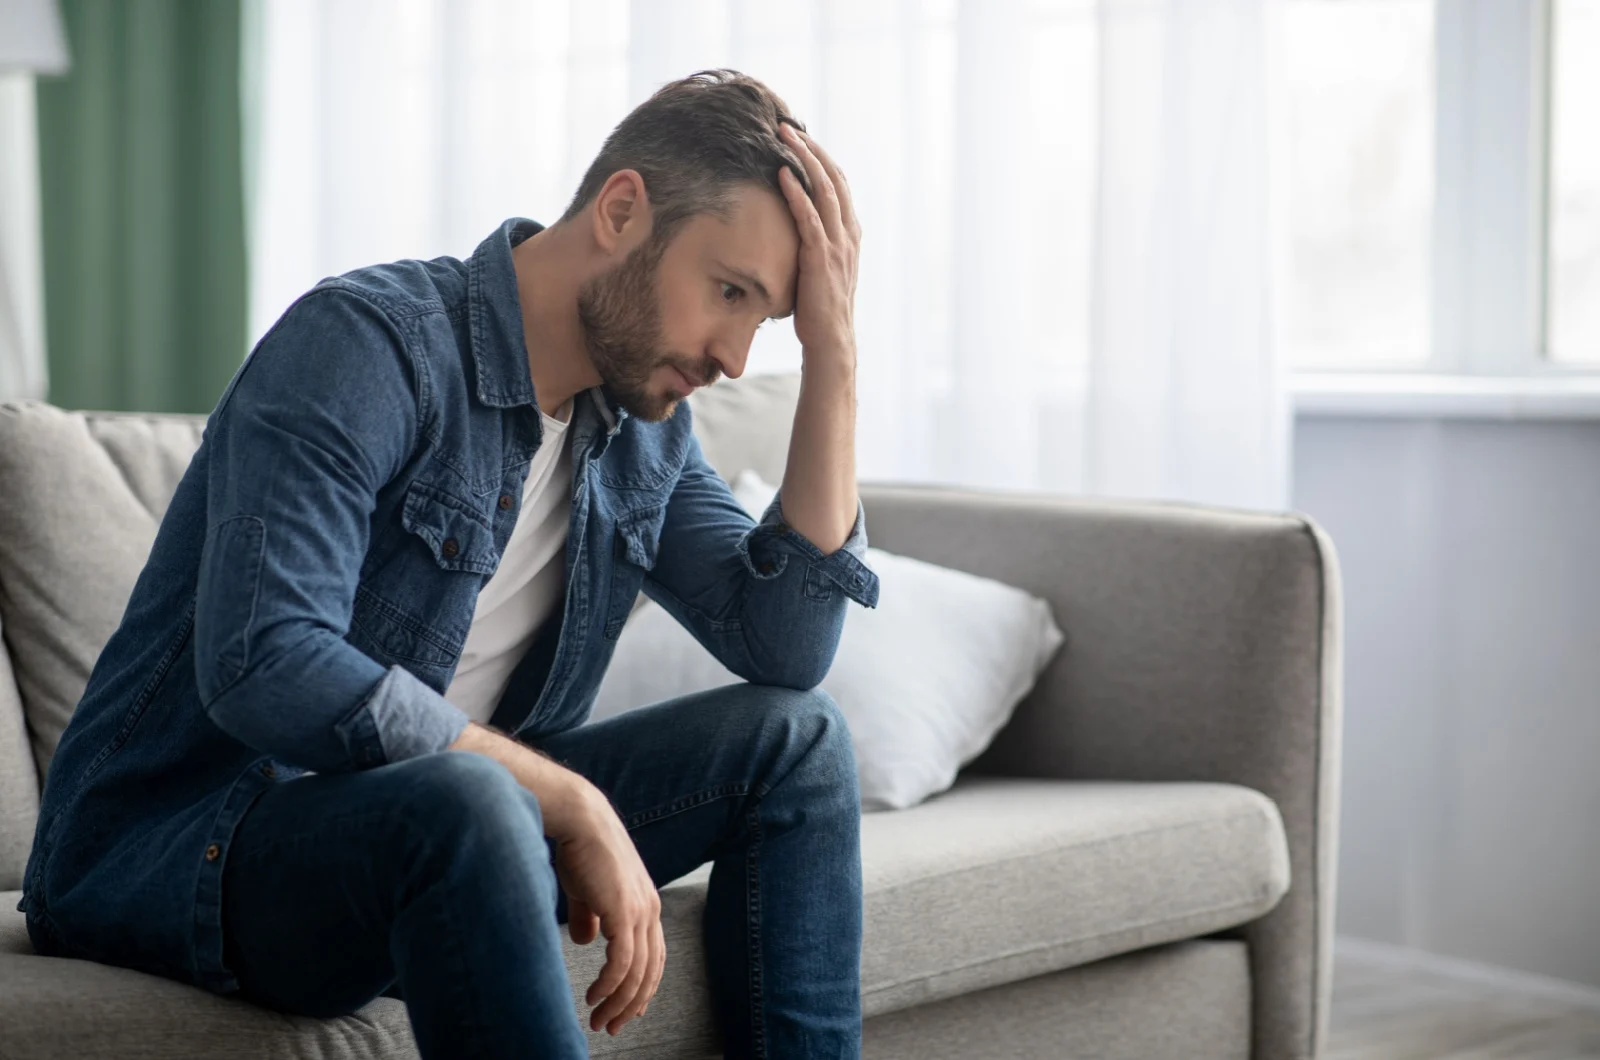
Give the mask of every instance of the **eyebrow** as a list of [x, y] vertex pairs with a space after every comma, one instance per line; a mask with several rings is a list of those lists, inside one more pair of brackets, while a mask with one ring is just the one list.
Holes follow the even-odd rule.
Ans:
[[[746, 286], [751, 288], [770, 306], [774, 304], [772, 296], [764, 284], [757, 277], [719, 261], [715, 263], [726, 272], [733, 276]], [[780, 320], [785, 319], [793, 314], [793, 308], [782, 314], [774, 314], [770, 319]]]

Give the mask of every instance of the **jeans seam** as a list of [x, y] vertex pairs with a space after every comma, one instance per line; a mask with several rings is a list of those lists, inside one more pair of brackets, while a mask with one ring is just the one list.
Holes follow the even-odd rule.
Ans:
[[747, 874], [746, 878], [749, 940], [750, 1011], [752, 1043], [756, 1060], [765, 1060], [768, 1054], [764, 1020], [763, 980], [759, 860], [762, 838], [759, 807], [754, 807], [748, 812], [747, 821], [751, 837], [746, 856]]
[[751, 788], [745, 784], [728, 784], [702, 790], [657, 806], [631, 814], [624, 821], [625, 829], [630, 830], [693, 809], [720, 798], [732, 796], [742, 797], [749, 794]]
[[[491, 1040], [489, 1025], [484, 1021], [480, 1005], [481, 994], [472, 978], [471, 963], [461, 958], [458, 942], [463, 937], [452, 912], [452, 903], [447, 900], [442, 911], [448, 928], [445, 947], [449, 952], [459, 973], [452, 979], [455, 984], [470, 984], [471, 988], [465, 991], [457, 990], [457, 998], [466, 1002], [457, 1012], [471, 1012], [471, 1026], [478, 1046]], [[410, 1003], [408, 999], [405, 1003], [409, 1009]]]

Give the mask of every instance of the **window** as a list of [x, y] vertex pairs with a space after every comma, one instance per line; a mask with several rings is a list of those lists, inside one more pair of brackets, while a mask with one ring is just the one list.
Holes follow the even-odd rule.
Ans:
[[1292, 361], [1299, 366], [1413, 364], [1426, 359], [1429, 343], [1430, 238], [1433, 203], [1433, 0], [1296, 0], [1284, 8], [1282, 62], [1287, 94], [1282, 146], [1288, 226], [1287, 268], [1278, 285], [1285, 340]]
[[1600, 364], [1600, 139], [1595, 122], [1595, 102], [1600, 99], [1600, 4], [1592, 0], [1556, 0], [1551, 25], [1550, 144], [1547, 340], [1550, 356], [1555, 362]]
[[1289, 362], [1300, 370], [1384, 370], [1487, 377], [1555, 376], [1600, 368], [1600, 137], [1593, 135], [1593, 101], [1600, 98], [1600, 2], [1589, 0], [1287, 0], [1283, 7], [1281, 58], [1286, 89], [1277, 150], [1285, 202], [1287, 242], [1277, 283], [1278, 313]]

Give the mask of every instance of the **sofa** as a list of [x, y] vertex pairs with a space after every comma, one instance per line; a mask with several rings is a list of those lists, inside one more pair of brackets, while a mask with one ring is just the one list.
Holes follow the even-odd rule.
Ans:
[[[865, 1056], [877, 1060], [1068, 1058], [1303, 1060], [1317, 1055], [1325, 1036], [1329, 993], [1341, 695], [1339, 580], [1333, 547], [1317, 526], [1301, 516], [899, 485], [862, 486], [874, 546], [1015, 584], [1048, 600], [1068, 640], [997, 738], [948, 791], [910, 809], [863, 815]], [[416, 1056], [403, 1002], [383, 995], [341, 1019], [302, 1019], [126, 968], [35, 956], [16, 905], [49, 758], [100, 649], [116, 625], [172, 491], [201, 438], [206, 417], [71, 411], [23, 400], [0, 404], [0, 970], [0, 1058], [371, 1058]], [[718, 1056], [698, 937], [709, 865], [662, 889], [668, 971], [648, 1014], [616, 1035], [590, 1034], [592, 1056], [667, 1059]], [[697, 432], [710, 462], [729, 479], [745, 466], [779, 482], [798, 376], [729, 380], [692, 398]], [[601, 965], [601, 946], [575, 946], [562, 931], [576, 1002]]]

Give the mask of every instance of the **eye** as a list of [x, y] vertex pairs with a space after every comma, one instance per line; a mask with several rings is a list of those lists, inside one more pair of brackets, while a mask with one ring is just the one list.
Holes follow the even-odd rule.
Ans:
[[744, 297], [745, 293], [743, 289], [731, 283], [723, 282], [720, 285], [722, 289], [722, 295], [726, 304], [734, 304]]

